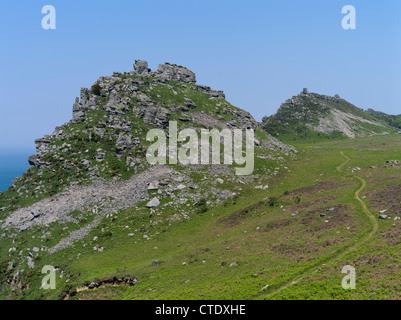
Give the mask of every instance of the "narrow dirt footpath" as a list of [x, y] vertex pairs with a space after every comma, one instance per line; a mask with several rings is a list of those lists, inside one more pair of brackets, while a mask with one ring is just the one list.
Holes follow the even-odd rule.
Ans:
[[[347, 248], [345, 251], [339, 254], [325, 263], [325, 265], [335, 262], [341, 259], [358, 248], [372, 238], [378, 229], [378, 223], [375, 217], [368, 207], [364, 200], [361, 199], [360, 195], [362, 191], [366, 188], [367, 184], [365, 179], [354, 174], [352, 176], [358, 179], [361, 183], [360, 188], [355, 192], [354, 197], [361, 205], [363, 209], [363, 211], [367, 216], [371, 222], [372, 226], [372, 230], [364, 237], [361, 240]], [[306, 278], [306, 277], [316, 273], [324, 268], [323, 264], [318, 268], [314, 267], [306, 271], [295, 279], [274, 291], [261, 298], [268, 299], [275, 294], [276, 294], [296, 284]], [[343, 168], [351, 159], [342, 152], [341, 151], [341, 155], [347, 160], [337, 167], [337, 171], [344, 174]]]

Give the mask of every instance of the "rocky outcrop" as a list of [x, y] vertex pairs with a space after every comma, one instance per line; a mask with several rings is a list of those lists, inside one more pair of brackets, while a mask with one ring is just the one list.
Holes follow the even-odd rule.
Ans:
[[85, 283], [84, 286], [81, 286], [76, 289], [77, 292], [79, 292], [96, 289], [101, 287], [108, 286], [118, 286], [122, 285], [133, 286], [138, 282], [138, 279], [129, 277], [119, 278], [119, 279], [115, 277], [111, 279], [101, 280], [89, 283]]
[[148, 67], [148, 63], [143, 60], [136, 60], [134, 66], [134, 70], [133, 74], [148, 77], [156, 77], [164, 80], [171, 81], [186, 82], [184, 83], [196, 84], [196, 78], [195, 74], [191, 71], [184, 67], [175, 65], [170, 63], [160, 64], [157, 71], [153, 71]]
[[184, 67], [168, 64], [170, 63], [167, 63], [159, 65], [158, 69], [156, 73], [156, 77], [161, 77], [159, 78], [165, 79], [169, 81], [176, 81], [189, 83], [194, 84], [196, 83], [196, 78], [195, 74], [191, 71]]
[[343, 99], [338, 95], [330, 96], [312, 93], [305, 87], [300, 94], [285, 101], [280, 107], [276, 114], [263, 119], [263, 127], [269, 134], [276, 135], [284, 134], [299, 135], [303, 139], [312, 132], [324, 134], [328, 137], [334, 135], [337, 137], [342, 136], [351, 138], [390, 133], [392, 129], [371, 116], [366, 112]]
[[[30, 169], [21, 177], [14, 180], [11, 188], [0, 195], [1, 204], [0, 213], [1, 241], [5, 240], [4, 261], [8, 261], [14, 271], [35, 273], [41, 269], [40, 258], [47, 256], [43, 261], [55, 261], [59, 255], [54, 253], [76, 245], [77, 259], [88, 249], [91, 253], [100, 255], [112, 248], [102, 242], [117, 235], [122, 231], [132, 243], [142, 239], [152, 241], [157, 239], [159, 232], [151, 232], [157, 224], [170, 225], [175, 222], [192, 219], [193, 215], [203, 213], [212, 207], [236, 196], [239, 190], [237, 182], [241, 184], [252, 183], [263, 174], [276, 175], [269, 167], [272, 160], [281, 166], [285, 156], [294, 151], [277, 140], [261, 132], [260, 125], [250, 113], [232, 106], [225, 98], [224, 92], [196, 84], [195, 74], [186, 68], [166, 63], [159, 66], [157, 71], [150, 70], [146, 61], [137, 60], [133, 71], [99, 77], [91, 88], [82, 88], [73, 105], [73, 116], [71, 121], [55, 129], [53, 133], [35, 141], [37, 154], [29, 158]], [[159, 128], [170, 138], [170, 121], [176, 121], [178, 130], [193, 129], [200, 133], [202, 129], [256, 129], [259, 141], [255, 141], [256, 157], [269, 160], [264, 168], [257, 168], [257, 173], [244, 177], [237, 177], [233, 166], [224, 164], [214, 165], [197, 164], [191, 165], [150, 165], [145, 157], [150, 142], [145, 140], [150, 129]], [[114, 279], [87, 284], [83, 290], [97, 288], [105, 285], [136, 284], [135, 278]], [[23, 283], [19, 277], [15, 277], [12, 286], [22, 291]], [[151, 219], [136, 230], [136, 217]], [[186, 147], [180, 140], [178, 146], [165, 146], [170, 151], [177, 151], [177, 147]], [[160, 262], [152, 262], [156, 267]], [[52, 253], [54, 259], [48, 259]]]
[[[73, 105], [73, 120], [55, 129], [53, 133], [35, 141], [37, 154], [28, 158], [32, 169], [29, 175], [16, 179], [13, 186], [21, 197], [41, 199], [61, 193], [77, 183], [91, 185], [95, 188], [102, 188], [104, 180], [126, 180], [146, 170], [150, 166], [146, 160], [146, 144], [144, 140], [150, 128], [159, 128], [168, 131], [170, 120], [178, 121], [180, 129], [185, 128], [251, 129], [258, 130], [260, 125], [249, 112], [234, 107], [225, 100], [224, 92], [212, 89], [207, 86], [192, 85], [196, 82], [194, 74], [186, 68], [170, 64], [160, 65], [157, 71], [151, 71], [146, 61], [136, 59], [134, 71], [122, 73], [115, 72], [110, 76], [101, 76], [90, 89], [81, 87], [80, 96]], [[54, 206], [57, 210], [50, 215], [46, 214], [33, 218], [30, 212], [17, 210], [17, 206], [7, 223], [23, 229], [37, 221], [52, 222], [43, 217], [52, 217], [56, 222], [59, 216], [88, 205], [84, 203], [77, 208], [64, 203], [61, 210], [59, 206]], [[255, 146], [284, 156], [295, 150], [272, 137], [268, 136], [261, 141], [255, 141]], [[19, 217], [23, 219], [19, 222], [15, 221]], [[80, 203], [77, 199], [73, 203]]]

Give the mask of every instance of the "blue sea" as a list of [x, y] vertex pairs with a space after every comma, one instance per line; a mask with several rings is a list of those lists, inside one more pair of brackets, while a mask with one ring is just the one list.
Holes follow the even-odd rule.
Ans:
[[32, 151], [17, 151], [0, 151], [0, 192], [4, 191], [9, 188], [12, 184], [12, 180], [23, 175], [29, 167], [28, 160], [29, 156], [33, 155]]

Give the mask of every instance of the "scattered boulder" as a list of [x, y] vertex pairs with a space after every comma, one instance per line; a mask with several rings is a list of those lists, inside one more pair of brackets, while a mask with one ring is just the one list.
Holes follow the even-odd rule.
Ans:
[[158, 207], [160, 204], [160, 202], [158, 198], [156, 197], [154, 198], [145, 205], [149, 208], [151, 208]]
[[153, 181], [155, 182], [151, 182], [148, 187], [148, 190], [158, 190], [159, 188], [159, 182], [157, 181]]
[[35, 210], [31, 210], [31, 213], [33, 216], [35, 218], [39, 217], [41, 214], [39, 212]]
[[169, 81], [175, 81], [184, 82], [192, 84], [196, 84], [196, 78], [195, 74], [191, 71], [184, 67], [179, 66], [170, 64], [171, 63], [167, 63], [163, 64], [160, 64], [157, 71], [155, 76]]
[[28, 267], [32, 269], [36, 266], [35, 265], [33, 261], [33, 258], [32, 257], [28, 257], [27, 260]]
[[185, 105], [190, 109], [192, 109], [196, 108], [196, 106], [194, 102], [190, 99], [188, 98], [184, 98]]
[[134, 70], [136, 71], [138, 75], [146, 75], [150, 73], [151, 71], [151, 70], [148, 66], [148, 62], [143, 60], [135, 60], [134, 66]]
[[97, 149], [95, 153], [95, 158], [97, 162], [101, 162], [104, 161], [106, 153], [101, 150], [103, 149]]
[[175, 189], [176, 190], [182, 190], [186, 188], [187, 187], [183, 184], [179, 184]]

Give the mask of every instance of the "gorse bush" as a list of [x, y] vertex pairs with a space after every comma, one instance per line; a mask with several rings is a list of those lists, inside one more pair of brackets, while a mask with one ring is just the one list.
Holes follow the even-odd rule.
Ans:
[[267, 202], [269, 206], [274, 207], [279, 205], [279, 199], [276, 197], [270, 197]]
[[91, 92], [94, 94], [99, 96], [101, 93], [101, 86], [97, 83], [95, 83], [91, 88]]
[[206, 199], [202, 198], [196, 205], [198, 207], [197, 212], [199, 214], [204, 213], [208, 211], [207, 203]]

